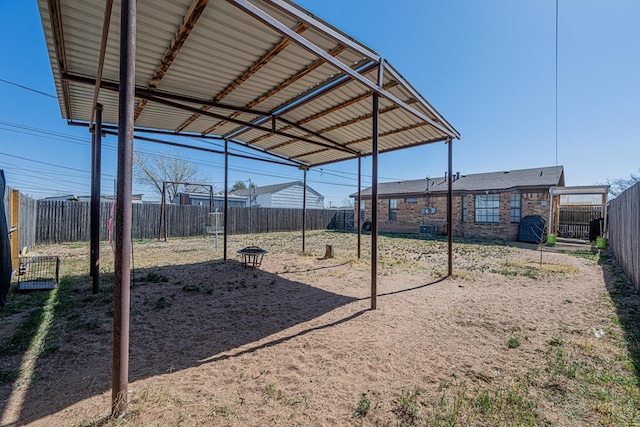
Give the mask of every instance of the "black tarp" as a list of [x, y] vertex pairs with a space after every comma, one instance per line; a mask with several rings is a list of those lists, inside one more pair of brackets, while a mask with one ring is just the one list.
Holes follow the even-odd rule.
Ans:
[[1, 260], [0, 267], [0, 308], [6, 304], [6, 298], [10, 287], [12, 272], [12, 267], [11, 252], [9, 236], [9, 229], [5, 210], [4, 197], [6, 184], [5, 181], [4, 171], [0, 169], [0, 253]]
[[519, 239], [517, 240], [524, 242], [539, 243], [543, 242], [545, 235], [545, 220], [541, 216], [535, 215], [530, 215], [521, 219], [519, 229]]
[[601, 232], [602, 228], [603, 218], [598, 218], [590, 221], [589, 226], [589, 241], [591, 242], [596, 241], [598, 237], [601, 237]]

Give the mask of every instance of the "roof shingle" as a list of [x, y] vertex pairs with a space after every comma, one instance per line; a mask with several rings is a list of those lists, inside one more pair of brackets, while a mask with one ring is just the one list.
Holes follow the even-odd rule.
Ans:
[[[485, 173], [454, 176], [453, 191], [472, 191], [495, 190], [504, 190], [517, 187], [547, 187], [564, 185], [564, 177], [563, 166], [552, 166], [527, 169], [513, 170]], [[379, 183], [378, 190], [379, 196], [419, 194], [443, 192], [449, 190], [446, 177], [439, 177], [393, 182]], [[371, 186], [361, 191], [364, 197], [371, 197]], [[350, 197], [357, 197], [357, 193], [352, 193]]]

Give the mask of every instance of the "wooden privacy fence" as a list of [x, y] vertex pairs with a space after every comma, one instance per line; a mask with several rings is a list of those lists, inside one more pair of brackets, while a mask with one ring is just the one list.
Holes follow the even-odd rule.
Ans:
[[640, 291], [640, 182], [634, 186], [628, 189], [610, 202], [608, 216], [609, 237], [610, 247], [614, 254], [617, 261], [634, 284], [636, 291]]
[[584, 224], [588, 225], [591, 220], [603, 217], [602, 216], [602, 206], [575, 206], [565, 205], [559, 207], [559, 219], [561, 223], [570, 224]]
[[591, 220], [602, 218], [602, 206], [568, 206], [559, 206], [559, 218], [558, 235], [562, 237], [570, 237], [574, 238], [585, 239], [589, 237], [590, 225]]
[[[282, 231], [291, 231], [302, 230], [302, 209], [270, 208], [257, 208], [233, 207], [229, 209], [228, 234], [239, 234], [262, 233]], [[306, 213], [306, 230], [328, 229], [334, 218], [342, 211], [318, 209], [309, 209]]]
[[[36, 242], [44, 244], [77, 241], [90, 241], [90, 202], [52, 201], [38, 201], [36, 225]], [[228, 218], [228, 234], [243, 234], [302, 230], [302, 209], [230, 207]], [[209, 223], [209, 208], [204, 206], [174, 205], [167, 205], [167, 219], [168, 237], [206, 236]], [[132, 237], [136, 239], [152, 239], [165, 235], [160, 230], [161, 204], [132, 204]], [[306, 230], [326, 229], [342, 211], [313, 209], [306, 211]], [[111, 220], [111, 203], [102, 202], [100, 210], [100, 240], [107, 240], [109, 236], [109, 224]], [[222, 218], [218, 224], [222, 228]]]
[[4, 201], [4, 205], [9, 229], [14, 225], [19, 224], [19, 231], [17, 235], [19, 236], [19, 250], [25, 247], [32, 248], [36, 243], [36, 231], [37, 209], [37, 201], [23, 194], [19, 193], [19, 221], [17, 222], [11, 218], [11, 195], [14, 189], [8, 186], [5, 188]]

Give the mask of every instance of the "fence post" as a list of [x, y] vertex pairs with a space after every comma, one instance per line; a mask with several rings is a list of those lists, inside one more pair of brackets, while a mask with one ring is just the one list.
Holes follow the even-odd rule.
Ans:
[[18, 226], [18, 227], [11, 235], [10, 244], [11, 248], [12, 268], [18, 268], [19, 261], [20, 227], [20, 194], [19, 190], [12, 190], [10, 204], [11, 206], [9, 223], [10, 227]]

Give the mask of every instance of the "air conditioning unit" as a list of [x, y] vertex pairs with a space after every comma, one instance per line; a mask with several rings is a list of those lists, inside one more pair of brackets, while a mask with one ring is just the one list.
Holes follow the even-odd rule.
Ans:
[[419, 229], [419, 233], [421, 234], [432, 235], [436, 235], [437, 233], [437, 225], [431, 224], [421, 224]]

